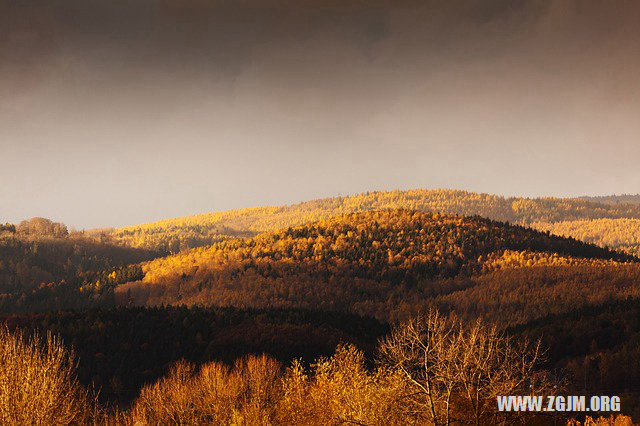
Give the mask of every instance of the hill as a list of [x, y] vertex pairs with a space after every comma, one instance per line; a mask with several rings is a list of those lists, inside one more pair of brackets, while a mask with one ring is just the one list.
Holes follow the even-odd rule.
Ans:
[[[231, 362], [243, 354], [267, 352], [284, 361], [300, 356], [308, 360], [329, 353], [339, 342], [351, 342], [368, 351], [391, 324], [435, 307], [445, 314], [455, 313], [468, 322], [484, 318], [516, 337], [542, 337], [549, 352], [548, 371], [569, 371], [572, 394], [630, 393], [637, 402], [640, 390], [633, 386], [640, 369], [627, 367], [628, 379], [621, 382], [616, 365], [638, 366], [640, 326], [628, 320], [637, 311], [640, 298], [640, 261], [634, 256], [514, 224], [487, 219], [402, 209], [346, 213], [245, 238], [242, 233], [229, 231], [214, 244], [163, 257], [156, 251], [130, 247], [108, 233], [67, 233], [66, 228], [37, 220], [31, 227], [6, 225], [0, 230], [5, 292], [0, 298], [0, 313], [21, 313], [0, 318], [13, 327], [59, 334], [80, 353], [79, 372], [82, 382], [102, 389], [103, 400], [118, 403], [129, 401], [143, 385], [163, 375], [174, 361], [183, 357], [197, 365], [215, 359]], [[591, 225], [599, 243], [628, 243], [638, 219], [601, 219], [571, 222], [533, 222], [533, 227], [556, 226], [553, 232], [571, 234]], [[239, 223], [251, 217], [253, 229], [272, 226], [287, 215], [257, 214], [239, 217]], [[339, 210], [317, 208], [304, 217], [310, 221], [315, 213], [332, 214]], [[596, 211], [575, 207], [585, 217]], [[627, 398], [625, 407], [640, 406]], [[291, 222], [300, 218], [289, 211]], [[586, 240], [590, 235], [575, 234]]]
[[174, 253], [184, 249], [207, 245], [232, 238], [253, 236], [258, 234], [314, 222], [345, 214], [386, 209], [403, 209], [470, 216], [478, 215], [495, 220], [525, 225], [537, 222], [555, 223], [560, 221], [587, 220], [606, 218], [640, 218], [640, 204], [605, 204], [583, 199], [538, 198], [534, 199], [501, 196], [452, 190], [410, 190], [406, 191], [372, 192], [346, 197], [339, 197], [315, 200], [288, 206], [252, 208], [191, 216], [113, 230], [107, 234], [130, 247], [140, 247]]
[[625, 194], [621, 195], [597, 196], [588, 196], [580, 197], [580, 199], [598, 203], [615, 205], [620, 204], [640, 204], [640, 194], [633, 195], [629, 194]]
[[352, 311], [385, 319], [401, 315], [403, 307], [414, 311], [436, 295], [454, 292], [474, 285], [474, 277], [505, 266], [512, 268], [508, 258], [517, 258], [516, 254], [530, 253], [532, 257], [524, 261], [523, 265], [579, 264], [616, 265], [620, 262], [635, 261], [634, 257], [573, 240], [535, 231], [524, 227], [477, 217], [461, 217], [404, 210], [386, 210], [345, 215], [311, 224], [265, 234], [249, 239], [226, 241], [142, 264], [143, 280], [116, 286], [117, 304], [150, 305], [173, 304], [256, 307], [318, 307], [324, 309]]
[[[118, 305], [211, 305], [215, 306], [305, 308], [356, 313], [394, 323], [435, 307], [444, 313], [453, 313], [470, 322], [482, 317], [518, 338], [542, 338], [549, 355], [546, 365], [549, 371], [561, 372], [575, 394], [596, 394], [604, 392], [625, 395], [625, 406], [631, 412], [640, 406], [640, 390], [637, 386], [640, 326], [630, 319], [637, 311], [640, 298], [640, 264], [637, 258], [593, 245], [520, 226], [478, 217], [463, 217], [404, 210], [385, 210], [344, 215], [246, 239], [225, 241], [206, 248], [198, 248], [142, 264], [144, 279], [117, 286], [114, 291]], [[628, 366], [622, 377], [618, 365]]]
[[571, 237], [586, 242], [626, 252], [640, 257], [640, 220], [636, 219], [620, 218], [616, 219], [606, 218], [586, 220], [585, 219], [568, 221], [561, 221], [553, 223], [545, 222], [537, 222], [530, 224], [534, 228], [543, 231], [548, 231], [554, 234], [564, 236]]
[[85, 284], [91, 283], [93, 287], [136, 279], [141, 273], [138, 263], [158, 257], [158, 253], [149, 250], [129, 247], [109, 241], [103, 241], [78, 233], [69, 234], [64, 226], [41, 218], [36, 218], [29, 221], [24, 221], [18, 226], [3, 225], [0, 229], [0, 313], [31, 311], [41, 311], [65, 308], [77, 308], [101, 302], [99, 294], [80, 291]]

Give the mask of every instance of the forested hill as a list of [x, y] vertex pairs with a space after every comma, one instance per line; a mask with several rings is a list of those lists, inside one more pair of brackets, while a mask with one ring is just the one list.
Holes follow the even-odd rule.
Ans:
[[589, 196], [581, 197], [579, 198], [587, 201], [605, 204], [610, 204], [614, 205], [623, 204], [640, 204], [640, 194], [630, 195], [632, 194], [625, 194], [621, 195], [597, 196]]
[[[81, 233], [69, 233], [65, 225], [41, 218], [22, 221], [19, 225], [0, 225], [0, 313], [31, 311], [43, 311], [64, 308], [83, 307], [89, 304], [100, 303], [101, 296], [93, 291], [107, 285], [134, 279], [141, 273], [138, 263], [156, 258], [159, 253], [143, 249], [129, 247], [90, 237]], [[83, 285], [89, 285], [93, 292], [82, 292]]]
[[141, 247], [175, 253], [186, 248], [205, 246], [219, 241], [236, 237], [249, 237], [259, 233], [278, 230], [326, 219], [344, 214], [385, 209], [404, 209], [470, 216], [477, 215], [495, 220], [527, 225], [535, 222], [552, 223], [585, 219], [614, 218], [625, 218], [640, 219], [640, 204], [615, 204], [599, 203], [584, 199], [539, 198], [534, 199], [507, 197], [453, 190], [410, 190], [408, 191], [370, 192], [353, 196], [321, 199], [288, 206], [254, 208], [191, 216], [113, 230], [109, 235], [121, 242], [133, 247]]
[[[371, 347], [388, 326], [435, 307], [443, 314], [453, 313], [470, 322], [482, 317], [502, 330], [543, 338], [550, 355], [548, 369], [569, 371], [574, 386], [569, 394], [622, 394], [635, 391], [640, 375], [640, 326], [631, 320], [640, 308], [640, 260], [633, 256], [525, 227], [475, 216], [469, 217], [402, 209], [390, 209], [337, 215], [310, 223], [287, 227], [281, 213], [252, 215], [252, 227], [283, 226], [246, 239], [228, 238], [207, 247], [200, 247], [162, 258], [159, 253], [115, 244], [108, 234], [69, 233], [63, 225], [40, 219], [0, 227], [0, 306], [5, 322], [60, 334], [81, 354], [80, 375], [85, 384], [100, 386], [107, 397], [122, 401], [138, 394], [140, 384], [164, 374], [170, 363], [182, 358], [198, 362], [251, 352], [279, 354], [285, 359], [329, 353], [338, 342], [352, 342]], [[535, 227], [556, 226], [555, 233], [589, 229], [584, 239], [608, 229], [609, 242], [631, 241], [626, 237], [638, 233], [640, 220], [631, 218], [536, 222]], [[623, 381], [615, 367], [625, 365]], [[237, 234], [220, 228], [232, 238]], [[318, 314], [306, 314], [311, 307]]]
[[602, 218], [603, 219], [563, 221], [553, 223], [543, 222], [537, 222], [530, 225], [534, 228], [543, 231], [548, 231], [557, 235], [567, 235], [582, 241], [620, 250], [640, 257], [640, 220], [621, 218], [616, 219]]
[[143, 265], [144, 279], [118, 286], [115, 294], [120, 304], [153, 305], [165, 304], [304, 307], [318, 307], [353, 311], [383, 317], [388, 316], [384, 306], [373, 309], [365, 306], [380, 300], [392, 307], [397, 300], [414, 297], [420, 300], [467, 285], [462, 282], [468, 277], [509, 264], [509, 258], [517, 258], [525, 253], [538, 253], [537, 257], [525, 256], [523, 266], [535, 263], [553, 264], [558, 263], [575, 264], [589, 260], [604, 264], [637, 260], [636, 258], [577, 241], [479, 217], [461, 217], [404, 210], [387, 210], [346, 215], [277, 232], [262, 234], [251, 239], [227, 241], [149, 262]]

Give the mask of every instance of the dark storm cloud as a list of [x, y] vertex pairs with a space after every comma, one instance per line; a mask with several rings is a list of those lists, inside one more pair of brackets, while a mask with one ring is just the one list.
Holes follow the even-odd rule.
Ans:
[[634, 159], [640, 156], [638, 115], [640, 31], [640, 3], [629, 1], [485, 1], [155, 0], [0, 0], [0, 140], [3, 166], [0, 172], [1, 222], [42, 214], [80, 226], [115, 225], [233, 207], [296, 201], [314, 197], [376, 189], [444, 186], [491, 192], [528, 195], [639, 192], [640, 176]]

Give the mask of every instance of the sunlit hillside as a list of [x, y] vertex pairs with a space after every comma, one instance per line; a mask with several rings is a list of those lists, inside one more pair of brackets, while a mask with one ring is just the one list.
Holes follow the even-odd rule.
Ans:
[[536, 222], [530, 225], [534, 228], [543, 231], [548, 231], [554, 234], [573, 237], [579, 240], [628, 252], [637, 256], [640, 255], [640, 220], [636, 219], [618, 218], [620, 219], [602, 218], [603, 219], [562, 221], [553, 223], [545, 222]]
[[[384, 210], [343, 215], [313, 223], [265, 233], [249, 239], [237, 239], [187, 251], [142, 264], [144, 279], [115, 286], [116, 304], [121, 305], [163, 305], [310, 308], [333, 312], [340, 311], [375, 317], [384, 322], [397, 323], [435, 308], [444, 313], [454, 313], [470, 323], [481, 317], [514, 335], [541, 338], [550, 355], [547, 367], [554, 371], [567, 371], [567, 379], [576, 391], [587, 394], [601, 388], [637, 396], [640, 372], [633, 360], [640, 359], [640, 321], [629, 321], [640, 313], [640, 263], [637, 258], [576, 240], [484, 218], [445, 215], [406, 210]], [[623, 378], [615, 367], [622, 362], [627, 366]]]
[[614, 218], [640, 218], [640, 205], [628, 204], [602, 204], [582, 199], [539, 198], [535, 199], [518, 198], [451, 190], [411, 190], [407, 191], [373, 192], [352, 196], [321, 199], [288, 206], [262, 207], [198, 215], [118, 229], [110, 233], [115, 239], [130, 246], [150, 248], [174, 253], [182, 249], [207, 245], [230, 238], [251, 236], [263, 232], [272, 231], [325, 219], [344, 214], [385, 209], [405, 209], [471, 216], [477, 215], [500, 221], [527, 225], [534, 222], [552, 222], [583, 219]]
[[[98, 389], [100, 403], [129, 406], [126, 412], [112, 414], [93, 412], [97, 423], [162, 418], [173, 398], [206, 398], [186, 391], [189, 383], [209, 383], [196, 369], [224, 371], [221, 361], [242, 366], [220, 378], [229, 389], [245, 379], [243, 355], [267, 353], [285, 365], [298, 357], [309, 363], [321, 355], [329, 355], [342, 343], [351, 343], [363, 350], [372, 366], [378, 340], [397, 324], [435, 308], [446, 315], [456, 314], [466, 325], [482, 318], [519, 341], [541, 339], [548, 357], [544, 369], [561, 373], [575, 394], [591, 394], [606, 389], [625, 395], [624, 405], [635, 413], [639, 404], [640, 322], [629, 320], [640, 317], [640, 260], [632, 255], [605, 247], [637, 253], [640, 206], [557, 199], [523, 200], [453, 191], [411, 191], [367, 194], [353, 197], [318, 200], [293, 206], [258, 208], [171, 220], [122, 231], [69, 232], [64, 225], [40, 218], [0, 226], [0, 320], [14, 329], [55, 333], [78, 354], [78, 379], [88, 389]], [[291, 383], [292, 388], [308, 393], [300, 404], [308, 404], [317, 384], [314, 375], [307, 384]], [[232, 407], [215, 413], [203, 406], [204, 417], [239, 413], [246, 401], [240, 397]], [[368, 370], [361, 372], [366, 383], [394, 379]], [[190, 420], [195, 413], [188, 403], [178, 415]], [[480, 216], [463, 216], [475, 212], [515, 223], [494, 221]], [[373, 386], [371, 396], [390, 385], [386, 382], [381, 388]], [[386, 208], [406, 204], [416, 210]], [[192, 363], [173, 366], [180, 358]], [[424, 210], [454, 211], [456, 215]], [[616, 366], [626, 364], [623, 375]]]
[[[333, 199], [291, 207], [258, 209], [217, 214], [221, 221], [252, 230], [236, 231], [216, 225], [215, 243], [159, 258], [161, 253], [117, 243], [109, 233], [69, 233], [64, 226], [41, 218], [1, 227], [0, 249], [4, 255], [0, 269], [4, 294], [0, 295], [0, 321], [14, 329], [57, 333], [78, 355], [78, 378], [85, 388], [100, 390], [95, 423], [129, 424], [132, 419], [163, 422], [170, 406], [182, 420], [255, 415], [257, 408], [245, 405], [251, 376], [244, 371], [258, 361], [281, 367], [300, 357], [307, 363], [322, 355], [329, 355], [342, 343], [356, 344], [373, 366], [375, 346], [395, 325], [436, 308], [446, 316], [455, 314], [467, 325], [481, 318], [519, 342], [540, 340], [549, 356], [542, 367], [553, 372], [560, 371], [574, 394], [593, 394], [603, 389], [625, 395], [624, 405], [635, 413], [640, 380], [640, 322], [629, 319], [640, 317], [640, 260], [631, 255], [526, 227], [483, 218], [401, 209], [367, 210], [367, 205], [356, 205], [351, 197], [351, 208], [363, 211], [337, 215], [344, 201]], [[326, 369], [343, 367], [341, 357], [334, 363], [316, 364], [305, 371], [307, 383], [270, 370], [273, 377], [306, 394], [295, 402], [279, 389], [273, 397], [290, 408], [271, 406], [269, 416], [277, 411], [287, 419], [297, 419], [304, 407], [338, 386], [326, 381]], [[601, 219], [558, 222], [552, 231], [586, 239], [613, 246], [630, 242], [640, 219]], [[383, 375], [370, 368], [357, 371], [370, 389], [359, 396], [380, 406], [379, 393], [407, 385], [385, 370]], [[231, 405], [187, 389], [194, 384], [210, 386], [210, 372], [222, 372], [215, 385], [239, 392]], [[623, 212], [601, 205], [580, 208], [570, 200], [546, 200], [550, 203], [565, 203], [572, 215], [635, 214], [630, 206]], [[498, 197], [478, 196], [477, 209], [505, 201]], [[395, 193], [363, 195], [382, 198], [373, 205], [393, 205], [384, 200]], [[243, 362], [243, 355], [268, 353], [275, 359], [257, 358]], [[128, 407], [122, 412], [100, 412], [109, 405]], [[201, 232], [202, 228], [171, 228], [179, 240], [184, 229]], [[307, 223], [292, 226], [301, 211]], [[581, 227], [593, 227], [590, 235], [576, 233]], [[511, 202], [512, 214], [515, 206], [532, 204], [524, 200]], [[165, 238], [161, 227], [149, 238]], [[228, 370], [219, 362], [236, 363], [236, 369]], [[194, 410], [194, 399], [209, 402]], [[323, 410], [307, 412], [314, 420]], [[348, 369], [364, 368], [359, 360]], [[627, 365], [622, 376], [616, 365]], [[316, 222], [315, 215], [332, 215]], [[340, 381], [338, 385], [350, 390], [350, 384]], [[210, 403], [225, 408], [209, 410]], [[388, 414], [376, 411], [369, 418]], [[273, 225], [279, 229], [259, 233]], [[341, 411], [342, 402], [332, 408]]]
[[222, 242], [207, 248], [199, 248], [143, 264], [144, 279], [116, 287], [116, 297], [120, 304], [155, 305], [165, 304], [306, 307], [348, 310], [387, 319], [398, 314], [399, 305], [415, 310], [432, 296], [456, 291], [469, 286], [471, 277], [493, 270], [523, 266], [552, 265], [578, 266], [583, 263], [605, 265], [634, 258], [580, 242], [486, 219], [443, 215], [403, 210], [387, 210], [346, 215], [311, 224], [259, 235], [255, 238]]

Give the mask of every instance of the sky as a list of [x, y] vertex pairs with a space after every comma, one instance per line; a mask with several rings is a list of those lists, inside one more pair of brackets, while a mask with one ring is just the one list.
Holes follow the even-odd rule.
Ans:
[[47, 217], [79, 229], [130, 225], [179, 216], [253, 206], [287, 204], [317, 198], [379, 190], [419, 188], [448, 188], [518, 196], [578, 196], [640, 192], [640, 27], [640, 3], [634, 1], [514, 0], [146, 0], [0, 0], [0, 222], [15, 222], [35, 216]]

